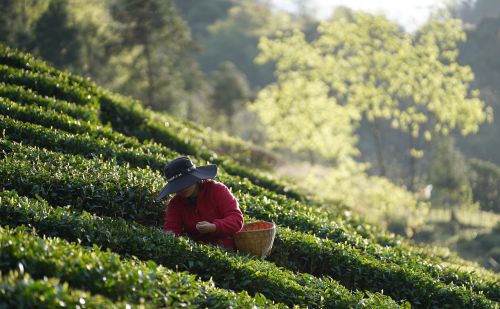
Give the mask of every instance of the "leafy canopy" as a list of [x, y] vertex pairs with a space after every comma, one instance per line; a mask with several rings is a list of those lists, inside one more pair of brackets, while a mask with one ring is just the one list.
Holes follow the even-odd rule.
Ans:
[[[456, 62], [458, 54], [457, 43], [466, 38], [460, 20], [446, 18], [434, 18], [418, 32], [409, 34], [382, 15], [371, 15], [366, 13], [347, 11], [319, 25], [317, 39], [308, 42], [304, 34], [297, 30], [278, 32], [274, 38], [261, 38], [260, 51], [257, 61], [261, 63], [276, 61], [277, 82], [264, 88], [258, 95], [252, 107], [266, 126], [270, 147], [285, 146], [297, 152], [310, 151], [329, 159], [344, 163], [357, 153], [354, 131], [362, 118], [372, 122], [377, 119], [389, 122], [393, 128], [407, 133], [414, 139], [424, 137], [428, 142], [435, 133], [447, 135], [451, 130], [458, 129], [463, 135], [478, 131], [479, 125], [491, 117], [491, 112], [479, 98], [479, 91], [470, 91], [469, 84], [474, 78], [470, 67], [460, 65]], [[422, 152], [412, 148], [410, 154], [415, 157], [421, 156]]]

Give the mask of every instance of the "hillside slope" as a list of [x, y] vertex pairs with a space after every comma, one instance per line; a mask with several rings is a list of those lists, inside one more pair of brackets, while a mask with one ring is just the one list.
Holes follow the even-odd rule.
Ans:
[[[0, 51], [0, 226], [0, 286], [0, 303], [12, 306], [84, 303], [90, 306], [143, 306], [264, 307], [276, 306], [341, 307], [405, 307], [496, 308], [500, 299], [499, 276], [457, 258], [434, 254], [431, 249], [410, 247], [405, 241], [365, 224], [362, 220], [344, 217], [342, 211], [326, 215], [316, 209], [317, 202], [278, 180], [269, 178], [227, 157], [219, 156], [203, 142], [208, 133], [196, 125], [145, 109], [140, 103], [99, 88], [90, 81], [55, 69], [29, 55], [1, 46]], [[161, 170], [167, 161], [179, 155], [189, 155], [196, 164], [217, 163], [221, 169], [217, 179], [228, 185], [238, 199], [247, 221], [258, 220], [274, 221], [278, 228], [273, 253], [267, 260], [260, 260], [174, 237], [160, 231], [166, 203], [155, 203], [154, 198], [165, 182]]]

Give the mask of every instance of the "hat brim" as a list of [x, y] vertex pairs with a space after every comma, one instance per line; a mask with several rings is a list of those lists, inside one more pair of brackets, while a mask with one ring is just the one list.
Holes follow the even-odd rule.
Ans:
[[208, 179], [212, 179], [216, 176], [217, 172], [217, 167], [214, 163], [210, 165], [202, 166], [198, 167], [192, 171], [166, 184], [156, 199], [157, 203], [162, 200], [169, 195], [176, 192], [183, 190], [183, 189], [196, 183], [201, 180]]

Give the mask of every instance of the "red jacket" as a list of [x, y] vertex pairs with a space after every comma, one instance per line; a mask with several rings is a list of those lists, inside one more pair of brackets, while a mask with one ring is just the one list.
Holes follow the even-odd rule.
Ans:
[[[200, 182], [196, 205], [192, 205], [186, 198], [179, 196], [174, 196], [169, 202], [166, 213], [165, 222], [163, 230], [173, 232], [176, 236], [184, 235], [201, 242], [220, 245], [224, 245], [225, 247], [235, 249], [234, 241], [232, 236], [242, 228], [243, 224], [243, 216], [237, 200], [225, 185], [219, 182], [212, 180], [205, 180]], [[216, 225], [216, 232], [204, 234], [200, 233], [196, 228], [196, 224], [201, 221], [206, 221]]]

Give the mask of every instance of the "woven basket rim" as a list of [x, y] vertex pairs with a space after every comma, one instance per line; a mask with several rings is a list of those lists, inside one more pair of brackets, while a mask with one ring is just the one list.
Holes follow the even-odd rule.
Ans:
[[262, 221], [257, 221], [253, 222], [245, 223], [245, 225], [250, 224], [265, 222], [263, 223], [269, 223], [273, 225], [271, 227], [257, 230], [242, 230], [236, 233], [237, 234], [249, 233], [253, 233], [267, 231], [275, 229], [276, 226], [274, 222]]

